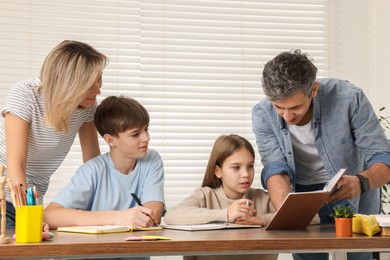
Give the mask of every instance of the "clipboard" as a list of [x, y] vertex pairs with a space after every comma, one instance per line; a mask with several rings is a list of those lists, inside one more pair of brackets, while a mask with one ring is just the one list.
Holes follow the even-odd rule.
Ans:
[[283, 229], [305, 229], [309, 224], [324, 204], [332, 192], [336, 189], [336, 185], [339, 179], [346, 173], [346, 169], [342, 168], [328, 181], [323, 190], [312, 191], [308, 192], [299, 192], [289, 193], [282, 204], [264, 230]]

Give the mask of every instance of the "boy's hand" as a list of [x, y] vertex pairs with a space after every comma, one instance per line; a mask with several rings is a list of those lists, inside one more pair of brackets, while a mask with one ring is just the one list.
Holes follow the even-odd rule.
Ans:
[[135, 207], [122, 211], [125, 213], [122, 215], [118, 217], [122, 218], [121, 223], [126, 223], [126, 225], [130, 225], [136, 227], [147, 227], [155, 225], [155, 217], [153, 212], [151, 209], [141, 206], [135, 206]]

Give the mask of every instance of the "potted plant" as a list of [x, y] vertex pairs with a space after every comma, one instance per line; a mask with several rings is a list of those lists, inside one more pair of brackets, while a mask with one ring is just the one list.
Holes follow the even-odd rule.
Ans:
[[351, 237], [352, 235], [352, 219], [355, 215], [356, 213], [350, 206], [339, 204], [333, 207], [334, 211], [335, 226], [336, 232], [336, 237]]

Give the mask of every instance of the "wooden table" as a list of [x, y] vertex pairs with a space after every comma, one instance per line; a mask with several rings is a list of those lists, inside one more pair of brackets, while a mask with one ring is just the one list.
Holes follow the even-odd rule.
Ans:
[[[345, 259], [345, 251], [355, 252], [370, 251], [390, 252], [390, 237], [380, 236], [371, 237], [355, 234], [350, 238], [335, 238], [334, 225], [325, 225], [323, 226], [310, 226], [306, 230], [272, 231], [266, 231], [262, 229], [247, 229], [200, 231], [179, 231], [166, 229], [159, 231], [137, 231], [130, 233], [121, 233], [98, 235], [80, 234], [56, 232], [53, 240], [40, 243], [22, 244], [13, 243], [0, 245], [0, 258], [58, 258], [63, 257], [73, 258], [77, 257], [84, 258], [104, 257], [143, 256], [185, 255], [214, 254], [250, 254], [273, 253], [312, 252], [332, 252], [335, 259]], [[169, 236], [172, 240], [166, 241], [124, 241], [126, 237], [132, 235], [136, 236], [149, 235]]]

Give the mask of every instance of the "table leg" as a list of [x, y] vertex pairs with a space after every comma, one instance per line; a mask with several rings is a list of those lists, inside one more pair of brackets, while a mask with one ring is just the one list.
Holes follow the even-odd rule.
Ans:
[[332, 252], [329, 254], [333, 257], [330, 259], [335, 260], [347, 260], [347, 252]]

